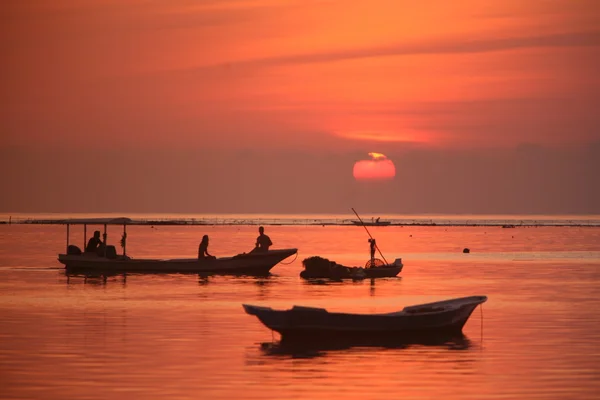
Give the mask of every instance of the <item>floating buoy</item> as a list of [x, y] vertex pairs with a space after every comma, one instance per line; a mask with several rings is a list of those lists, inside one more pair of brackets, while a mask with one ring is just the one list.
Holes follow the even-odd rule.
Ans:
[[470, 253], [470, 249], [468, 248], [464, 248], [463, 251], [463, 253]]

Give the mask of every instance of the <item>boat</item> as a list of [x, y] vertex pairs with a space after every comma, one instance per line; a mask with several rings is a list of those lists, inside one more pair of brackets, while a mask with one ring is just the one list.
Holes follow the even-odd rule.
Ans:
[[377, 220], [370, 222], [366, 222], [358, 220], [351, 220], [351, 221], [354, 225], [365, 226], [389, 226], [391, 223], [391, 221], [381, 221]]
[[282, 341], [304, 341], [316, 339], [320, 340], [325, 338], [348, 337], [358, 338], [363, 337], [372, 338], [421, 336], [460, 333], [468, 319], [477, 306], [487, 301], [487, 296], [470, 296], [405, 307], [401, 310], [396, 312], [373, 314], [360, 314], [329, 312], [323, 308], [295, 306], [287, 310], [275, 310], [269, 307], [243, 304], [245, 312], [256, 317], [268, 328], [279, 333]]
[[[264, 252], [253, 252], [238, 254], [233, 256], [208, 259], [189, 258], [185, 259], [136, 259], [126, 255], [126, 227], [133, 221], [127, 217], [116, 218], [71, 219], [62, 221], [67, 226], [67, 240], [66, 253], [58, 255], [58, 261], [64, 265], [67, 270], [72, 271], [81, 270], [86, 271], [109, 272], [199, 273], [265, 275], [279, 262], [297, 253], [296, 248], [271, 250]], [[69, 233], [71, 225], [84, 225], [84, 243], [86, 243], [87, 225], [104, 225], [104, 243], [106, 243], [107, 225], [123, 225], [123, 234], [121, 240], [123, 254], [118, 255], [114, 245], [104, 245], [99, 252], [83, 252], [76, 246], [69, 243]]]
[[313, 256], [303, 260], [304, 270], [300, 272], [300, 277], [307, 279], [332, 279], [336, 280], [345, 279], [367, 279], [372, 278], [395, 277], [401, 272], [403, 267], [402, 261], [399, 257], [392, 264], [387, 264], [377, 258], [367, 261], [364, 267], [348, 267], [318, 256]]

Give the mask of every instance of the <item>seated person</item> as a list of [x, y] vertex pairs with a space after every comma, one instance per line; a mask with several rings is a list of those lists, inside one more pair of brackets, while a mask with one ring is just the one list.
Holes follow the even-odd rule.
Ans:
[[198, 250], [198, 259], [201, 260], [211, 260], [216, 259], [216, 257], [209, 254], [208, 251], [209, 239], [208, 235], [204, 235], [201, 242], [200, 242]]
[[264, 234], [264, 229], [261, 225], [261, 227], [259, 227], [259, 235], [257, 238], [256, 242], [255, 247], [252, 251], [253, 252], [268, 252], [270, 246], [273, 244], [271, 240], [268, 236]]
[[100, 238], [100, 231], [95, 231], [93, 237], [90, 238], [85, 249], [86, 254], [87, 253], [95, 253], [97, 252], [99, 248], [101, 248], [103, 244]]

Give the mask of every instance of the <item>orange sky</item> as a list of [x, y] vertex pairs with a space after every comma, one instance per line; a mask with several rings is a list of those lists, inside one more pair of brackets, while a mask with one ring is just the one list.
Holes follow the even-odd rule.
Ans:
[[274, 151], [318, 151], [359, 154], [381, 151], [393, 159], [394, 153], [414, 149], [513, 149], [531, 145], [547, 147], [587, 146], [600, 142], [600, 5], [594, 0], [405, 1], [401, 0], [346, 1], [342, 0], [53, 0], [3, 1], [1, 23], [2, 74], [0, 150], [61, 149], [184, 150], [211, 150], [223, 152]]
[[218, 146], [231, 139], [244, 146], [258, 139], [297, 146], [315, 139], [346, 138], [350, 141], [413, 142], [444, 146], [462, 144], [493, 146], [526, 143], [583, 143], [599, 140], [598, 124], [600, 45], [599, 5], [594, 1], [567, 0], [437, 1], [400, 1], [194, 0], [150, 1], [134, 0], [36, 0], [3, 2], [3, 53], [8, 55], [3, 70], [2, 119], [5, 124], [1, 145], [39, 143], [60, 145], [66, 141], [83, 142], [86, 132], [125, 143], [144, 141], [155, 144]]

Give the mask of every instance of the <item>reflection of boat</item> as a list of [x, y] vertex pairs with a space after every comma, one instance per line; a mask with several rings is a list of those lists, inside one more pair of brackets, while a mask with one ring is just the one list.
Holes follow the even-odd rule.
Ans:
[[391, 221], [381, 221], [377, 220], [370, 222], [361, 221], [357, 220], [351, 220], [352, 223], [356, 225], [363, 226], [387, 226], [391, 224]]
[[118, 281], [123, 285], [125, 285], [127, 280], [127, 273], [96, 271], [90, 271], [80, 270], [70, 271], [69, 269], [65, 269], [65, 275], [67, 284], [72, 284], [80, 282], [85, 284], [100, 285], [106, 285], [110, 279], [111, 282]]
[[300, 272], [300, 277], [307, 279], [317, 278], [330, 279], [365, 279], [370, 278], [393, 277], [397, 276], [401, 271], [403, 267], [401, 259], [397, 259], [391, 264], [386, 264], [378, 259], [369, 260], [364, 268], [360, 267], [348, 267], [318, 256], [313, 256], [303, 260], [304, 270]]
[[288, 340], [276, 342], [269, 342], [261, 343], [261, 349], [266, 355], [281, 356], [287, 355], [299, 358], [309, 358], [324, 355], [326, 351], [333, 351], [346, 350], [355, 347], [379, 349], [402, 349], [414, 346], [432, 346], [444, 348], [451, 350], [467, 350], [471, 345], [470, 341], [462, 332], [453, 334], [438, 334], [403, 336], [366, 336], [355, 338], [347, 335], [325, 338], [310, 338], [310, 340]]
[[321, 308], [294, 306], [288, 310], [274, 310], [269, 307], [257, 306], [244, 304], [243, 307], [248, 314], [254, 315], [266, 326], [282, 335], [282, 341], [310, 340], [348, 336], [356, 340], [360, 338], [387, 337], [408, 337], [422, 335], [459, 333], [475, 308], [487, 300], [487, 296], [472, 296], [406, 307], [400, 311], [380, 314], [365, 314], [333, 313]]
[[[239, 254], [234, 256], [200, 260], [196, 258], [186, 259], [134, 259], [126, 256], [126, 225], [132, 221], [127, 218], [115, 218], [111, 219], [99, 219], [67, 220], [63, 221], [67, 226], [67, 254], [59, 254], [58, 259], [69, 270], [128, 272], [179, 272], [241, 274], [261, 275], [266, 274], [278, 263], [288, 257], [297, 253], [297, 249], [270, 250], [263, 253], [249, 253]], [[124, 230], [121, 245], [123, 249], [123, 255], [117, 255], [115, 247], [110, 245], [103, 246], [101, 251], [96, 253], [82, 252], [77, 246], [69, 245], [69, 227], [73, 224], [84, 225], [84, 244], [87, 224], [99, 224], [104, 225], [104, 239], [106, 243], [106, 225], [123, 225]]]

